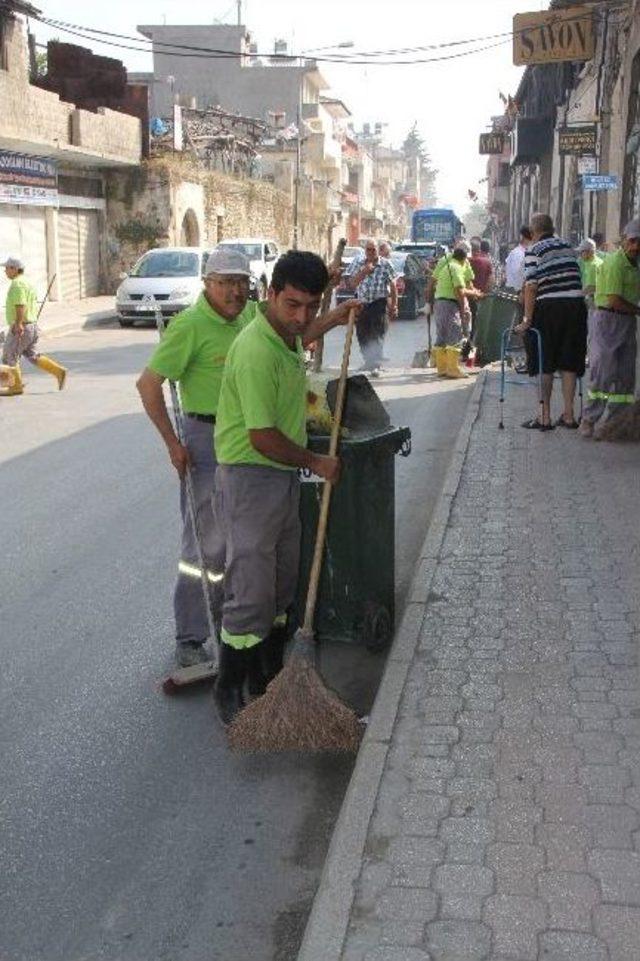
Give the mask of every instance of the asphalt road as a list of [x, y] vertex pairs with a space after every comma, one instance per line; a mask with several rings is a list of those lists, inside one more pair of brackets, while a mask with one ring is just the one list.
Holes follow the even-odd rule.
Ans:
[[[0, 615], [2, 778], [0, 792], [0, 958], [21, 961], [286, 961], [294, 958], [353, 762], [350, 758], [292, 756], [261, 758], [232, 756], [227, 750], [206, 689], [168, 700], [156, 688], [172, 659], [171, 595], [178, 539], [176, 483], [164, 451], [141, 412], [133, 384], [156, 338], [152, 330], [120, 330], [114, 326], [48, 339], [43, 346], [70, 369], [67, 389], [58, 394], [52, 379], [28, 367], [25, 397], [0, 399], [0, 495], [2, 500]], [[377, 387], [395, 422], [413, 428], [413, 454], [397, 461], [397, 592], [400, 609], [468, 398], [467, 382], [437, 382], [432, 374], [403, 368], [425, 336], [418, 321], [394, 324], [387, 349], [392, 362]], [[325, 651], [322, 666], [361, 712], [369, 709], [384, 660], [357, 649]], [[333, 333], [327, 343], [327, 362], [337, 363], [342, 337]]]

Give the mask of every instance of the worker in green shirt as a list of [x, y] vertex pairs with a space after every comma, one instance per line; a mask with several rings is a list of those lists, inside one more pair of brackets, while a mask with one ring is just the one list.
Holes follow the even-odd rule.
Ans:
[[435, 342], [433, 352], [439, 374], [452, 378], [467, 376], [459, 367], [460, 351], [459, 344], [469, 331], [470, 314], [467, 297], [482, 297], [482, 293], [473, 287], [473, 270], [468, 262], [467, 245], [458, 244], [452, 252], [441, 258], [434, 269], [427, 290], [427, 300], [434, 299], [433, 315], [435, 324]]
[[[176, 662], [184, 668], [209, 659], [205, 646], [209, 631], [194, 531], [186, 500], [185, 475], [187, 466], [191, 466], [198, 528], [202, 542], [201, 546], [210, 585], [213, 611], [220, 610], [224, 557], [224, 543], [214, 521], [212, 500], [216, 467], [212, 437], [226, 356], [237, 335], [253, 319], [255, 304], [248, 301], [250, 273], [249, 260], [240, 252], [221, 247], [209, 257], [205, 270], [204, 289], [194, 304], [174, 317], [136, 384], [146, 412], [164, 441], [171, 461], [180, 478], [180, 503], [182, 518], [182, 543], [174, 601], [176, 636]], [[165, 378], [178, 383], [183, 411], [185, 447], [179, 442], [167, 410], [162, 386]]]
[[599, 429], [609, 420], [628, 407], [635, 400], [636, 338], [637, 318], [640, 313], [640, 217], [625, 226], [620, 249], [606, 255], [597, 273], [595, 291], [595, 307], [592, 318], [589, 359], [589, 372], [590, 380], [587, 403], [579, 430], [582, 436], [598, 439]]
[[594, 307], [594, 297], [595, 293], [597, 272], [604, 258], [597, 251], [596, 242], [588, 237], [580, 243], [577, 249], [579, 260], [578, 259], [582, 281], [583, 290], [588, 309], [592, 311]]
[[11, 369], [10, 386], [0, 393], [6, 395], [18, 395], [24, 392], [19, 359], [23, 357], [31, 363], [55, 377], [60, 391], [64, 386], [68, 371], [49, 357], [38, 352], [36, 346], [39, 339], [39, 332], [37, 324], [38, 308], [36, 291], [30, 282], [24, 277], [25, 263], [18, 257], [9, 257], [3, 264], [6, 275], [10, 282], [6, 297], [6, 321], [9, 329], [3, 345], [2, 363]]
[[329, 276], [323, 261], [312, 252], [290, 251], [276, 262], [266, 304], [261, 304], [252, 323], [236, 339], [228, 354], [215, 426], [215, 444], [218, 467], [215, 484], [215, 513], [223, 528], [226, 545], [224, 592], [219, 671], [213, 695], [221, 721], [227, 725], [243, 705], [243, 684], [248, 679], [250, 693], [259, 694], [281, 668], [285, 642], [287, 613], [294, 599], [298, 572], [300, 535], [298, 469], [308, 469], [330, 483], [338, 480], [340, 469], [339, 459], [310, 452], [306, 445], [306, 381], [303, 347], [336, 325], [347, 321], [350, 310], [362, 307], [357, 301], [347, 301], [325, 317], [316, 317]]

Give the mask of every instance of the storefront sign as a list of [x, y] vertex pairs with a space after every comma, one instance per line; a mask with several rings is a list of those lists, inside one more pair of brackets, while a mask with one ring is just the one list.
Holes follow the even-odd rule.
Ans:
[[595, 174], [585, 174], [582, 179], [583, 186], [584, 190], [597, 191], [606, 191], [619, 189], [619, 179], [617, 175]]
[[597, 161], [595, 157], [589, 156], [579, 157], [577, 163], [578, 175], [591, 174], [595, 174], [597, 171]]
[[580, 5], [559, 10], [518, 14], [513, 19], [513, 62], [517, 66], [539, 63], [570, 61], [587, 61], [594, 57], [595, 41], [592, 12]]
[[505, 134], [501, 132], [480, 133], [479, 148], [480, 155], [499, 155], [503, 153], [505, 142]]
[[561, 128], [559, 131], [559, 153], [562, 155], [595, 156], [597, 144], [597, 128], [595, 124], [590, 125], [576, 126]]
[[50, 159], [0, 150], [0, 203], [57, 206], [58, 200], [57, 163]]

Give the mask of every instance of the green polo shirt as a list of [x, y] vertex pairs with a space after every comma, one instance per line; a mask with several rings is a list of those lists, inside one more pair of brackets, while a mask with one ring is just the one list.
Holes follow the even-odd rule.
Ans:
[[579, 258], [579, 265], [583, 288], [594, 287], [595, 289], [597, 273], [603, 258], [596, 254], [590, 259]]
[[297, 337], [295, 350], [291, 350], [267, 320], [262, 303], [253, 321], [235, 341], [228, 354], [218, 408], [215, 432], [215, 446], [218, 463], [227, 465], [252, 464], [287, 470], [296, 469], [269, 459], [257, 452], [250, 442], [249, 431], [255, 429], [276, 428], [289, 439], [300, 446], [306, 446], [306, 377], [302, 341]]
[[37, 310], [38, 306], [37, 295], [35, 289], [23, 275], [18, 275], [11, 282], [8, 288], [6, 298], [6, 321], [9, 326], [13, 325], [16, 321], [16, 308], [19, 306], [25, 306], [25, 322], [34, 322], [37, 318]]
[[617, 295], [634, 304], [640, 304], [640, 271], [637, 265], [632, 264], [622, 248], [605, 256], [596, 275], [596, 285], [595, 302], [597, 307], [609, 307], [608, 296]]
[[466, 287], [464, 272], [464, 265], [450, 257], [443, 257], [436, 266], [433, 273], [433, 277], [436, 278], [435, 299], [440, 299], [457, 300], [456, 292], [456, 288], [462, 287]]
[[179, 383], [182, 406], [185, 412], [216, 415], [223, 373], [228, 351], [237, 336], [253, 319], [256, 307], [250, 300], [235, 320], [229, 321], [218, 314], [210, 305], [202, 292], [194, 304], [177, 314], [171, 321], [147, 366], [160, 376]]

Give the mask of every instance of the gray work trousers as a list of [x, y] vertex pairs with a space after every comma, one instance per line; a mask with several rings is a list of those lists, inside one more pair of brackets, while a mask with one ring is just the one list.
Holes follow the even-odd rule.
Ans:
[[634, 400], [636, 360], [636, 316], [596, 308], [590, 315], [589, 372], [588, 402], [583, 413], [583, 419], [592, 424], [609, 419], [627, 408]]
[[294, 601], [298, 575], [300, 544], [300, 528], [299, 509], [300, 485], [296, 471], [256, 465], [219, 465], [215, 485], [215, 513], [223, 528], [226, 550], [222, 628], [222, 640], [238, 649], [254, 646], [268, 635], [277, 618], [285, 614]]
[[34, 365], [37, 361], [39, 353], [36, 349], [36, 345], [39, 338], [39, 330], [37, 324], [32, 322], [25, 324], [22, 335], [15, 334], [11, 328], [7, 329], [3, 345], [2, 362], [9, 366], [16, 366], [22, 356]]
[[[192, 462], [192, 479], [196, 508], [196, 514], [202, 552], [209, 579], [210, 595], [215, 621], [219, 620], [222, 598], [222, 576], [224, 568], [224, 541], [214, 519], [213, 504], [214, 483], [217, 465], [214, 452], [213, 425], [183, 416], [186, 445], [190, 453]], [[188, 507], [186, 485], [182, 482], [180, 492], [180, 506], [183, 524], [181, 552], [177, 581], [174, 594], [174, 610], [177, 641], [203, 643], [210, 635], [204, 599], [195, 535]]]
[[442, 299], [437, 299], [434, 303], [435, 341], [434, 346], [455, 346], [460, 342], [463, 336], [463, 324], [458, 302]]

